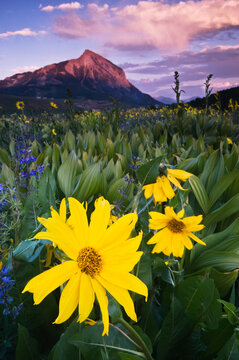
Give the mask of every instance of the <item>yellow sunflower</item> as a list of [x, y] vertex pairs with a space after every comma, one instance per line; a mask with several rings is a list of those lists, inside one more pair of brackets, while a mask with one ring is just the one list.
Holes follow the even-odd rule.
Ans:
[[95, 209], [91, 215], [91, 220], [89, 225], [84, 205], [73, 198], [68, 198], [71, 215], [66, 220], [66, 203], [64, 198], [61, 203], [59, 213], [52, 209], [50, 219], [38, 218], [39, 222], [46, 227], [47, 231], [38, 233], [34, 238], [41, 239], [48, 239], [60, 248], [70, 259], [40, 274], [29, 281], [23, 291], [33, 292], [34, 303], [39, 304], [48, 294], [67, 281], [60, 298], [59, 307], [59, 314], [54, 323], [58, 324], [67, 320], [72, 314], [78, 305], [79, 316], [78, 321], [82, 322], [87, 319], [93, 307], [96, 294], [102, 314], [102, 319], [104, 326], [103, 335], [108, 333], [109, 325], [108, 302], [106, 290], [122, 305], [128, 315], [132, 320], [137, 321], [134, 304], [129, 294], [128, 290], [141, 294], [147, 298], [148, 292], [146, 285], [134, 275], [130, 273], [144, 252], [137, 251], [142, 239], [142, 233], [133, 238], [129, 238], [137, 220], [137, 214], [131, 213], [123, 216], [110, 226], [108, 226], [110, 218], [110, 203], [101, 196], [95, 202]]
[[25, 104], [24, 103], [23, 101], [19, 101], [15, 103], [17, 104], [16, 105], [17, 109], [21, 110], [24, 109]]
[[57, 109], [58, 108], [57, 104], [53, 103], [55, 102], [50, 102], [50, 106], [53, 108]]
[[143, 186], [144, 194], [145, 198], [147, 199], [151, 197], [152, 196], [154, 196], [154, 203], [158, 203], [165, 202], [169, 199], [173, 198], [175, 195], [175, 193], [170, 183], [170, 182], [177, 187], [178, 187], [182, 190], [184, 190], [181, 186], [180, 182], [178, 180], [186, 181], [192, 174], [188, 172], [181, 170], [175, 169], [165, 168], [157, 178], [155, 183], [150, 184]]
[[204, 228], [204, 224], [199, 224], [202, 220], [202, 215], [186, 217], [184, 219], [184, 208], [176, 214], [172, 207], [167, 206], [165, 209], [165, 215], [157, 212], [148, 212], [152, 219], [149, 219], [149, 228], [155, 230], [159, 230], [146, 244], [156, 244], [153, 249], [151, 253], [158, 253], [163, 252], [164, 254], [169, 256], [171, 253], [177, 257], [182, 257], [184, 251], [184, 247], [191, 250], [193, 246], [192, 242], [190, 238], [199, 243], [203, 245], [207, 245], [205, 243], [192, 233], [200, 230]]

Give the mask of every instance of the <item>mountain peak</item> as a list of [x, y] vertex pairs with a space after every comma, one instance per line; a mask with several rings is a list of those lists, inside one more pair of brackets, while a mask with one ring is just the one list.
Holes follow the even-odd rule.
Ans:
[[11, 76], [0, 82], [0, 93], [4, 94], [36, 97], [57, 98], [65, 98], [66, 94], [66, 89], [70, 88], [75, 99], [83, 98], [88, 99], [108, 100], [111, 96], [124, 103], [130, 103], [133, 105], [146, 105], [157, 104], [159, 103], [149, 96], [142, 93], [131, 84], [127, 79], [123, 70], [102, 56], [88, 49], [87, 48], [79, 58], [68, 60], [55, 64], [48, 65], [35, 71]]

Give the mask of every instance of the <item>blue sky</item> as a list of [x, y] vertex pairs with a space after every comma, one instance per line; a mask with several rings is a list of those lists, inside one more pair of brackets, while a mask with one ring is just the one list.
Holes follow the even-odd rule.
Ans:
[[9, 1], [1, 0], [0, 5], [0, 80], [19, 72], [32, 71], [45, 65], [79, 57], [86, 48], [98, 53], [125, 70], [127, 78], [142, 91], [146, 92], [154, 96], [174, 96], [171, 86], [175, 69], [179, 72], [182, 86], [186, 91], [184, 98], [203, 95], [203, 84], [208, 74], [213, 73], [212, 83], [214, 90], [235, 86], [239, 86], [239, 46], [239, 0], [211, 0], [169, 1], [165, 0], [151, 1], [124, 0], [118, 1], [93, 1], [27, 0], [21, 1], [13, 0]]

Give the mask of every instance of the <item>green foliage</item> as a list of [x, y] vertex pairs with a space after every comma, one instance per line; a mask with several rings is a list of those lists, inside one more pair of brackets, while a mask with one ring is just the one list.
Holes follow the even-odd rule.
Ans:
[[[4, 190], [0, 195], [1, 245], [0, 251], [1, 259], [11, 270], [15, 283], [11, 295], [15, 304], [23, 303], [23, 309], [15, 323], [4, 324], [4, 330], [10, 328], [15, 330], [14, 347], [16, 359], [45, 359], [54, 360], [69, 358], [83, 360], [99, 359], [122, 360], [151, 359], [158, 360], [208, 360], [237, 359], [239, 355], [238, 331], [239, 313], [238, 273], [239, 251], [239, 149], [236, 136], [238, 132], [236, 104], [231, 103], [231, 107], [223, 113], [221, 108], [217, 111], [210, 107], [210, 74], [205, 83], [208, 100], [206, 111], [198, 110], [180, 103], [181, 91], [177, 72], [175, 75], [176, 108], [122, 110], [115, 101], [110, 111], [75, 112], [70, 93], [66, 115], [44, 113], [40, 116], [30, 117], [14, 115], [3, 116], [0, 125], [0, 181]], [[34, 240], [35, 234], [44, 230], [37, 220], [39, 216], [50, 217], [50, 206], [58, 210], [60, 201], [71, 196], [88, 204], [87, 214], [90, 218], [95, 199], [103, 195], [114, 207], [111, 213], [118, 217], [131, 212], [137, 212], [138, 216], [135, 232], [143, 231], [143, 239], [139, 250], [144, 253], [133, 271], [149, 288], [149, 297], [147, 302], [137, 294], [131, 294], [138, 318], [137, 325], [131, 322], [119, 304], [108, 293], [109, 301], [110, 327], [109, 336], [101, 336], [103, 328], [97, 303], [91, 315], [96, 322], [94, 326], [76, 323], [76, 311], [66, 324], [52, 325], [58, 314], [58, 306], [61, 289], [56, 290], [47, 296], [41, 304], [33, 306], [32, 294], [20, 294], [27, 281], [41, 272], [65, 259], [60, 249], [53, 248], [48, 240]], [[184, 170], [193, 174], [183, 186], [186, 191], [178, 190], [168, 204], [178, 211], [184, 206], [187, 216], [202, 215], [205, 228], [196, 234], [206, 245], [194, 244], [192, 251], [186, 251], [183, 259], [151, 253], [151, 247], [146, 244], [153, 232], [148, 227], [149, 211], [163, 212], [165, 204], [153, 204], [153, 198], [146, 200], [141, 187], [155, 182], [164, 166]], [[23, 149], [35, 159], [21, 163]], [[231, 137], [233, 143], [229, 144], [227, 137]], [[36, 172], [41, 167], [41, 173]]]

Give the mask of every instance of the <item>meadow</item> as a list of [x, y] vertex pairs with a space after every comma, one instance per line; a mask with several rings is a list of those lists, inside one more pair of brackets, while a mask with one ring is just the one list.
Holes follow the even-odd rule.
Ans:
[[72, 103], [68, 100], [68, 110], [63, 114], [58, 114], [55, 103], [51, 103], [52, 111], [33, 116], [27, 115], [23, 101], [18, 103], [14, 114], [1, 116], [0, 123], [0, 272], [0, 359], [64, 360], [70, 357], [75, 360], [134, 360], [138, 359], [157, 360], [235, 360], [239, 358], [239, 191], [239, 112], [237, 103], [231, 100], [228, 109], [222, 110], [218, 101], [215, 106], [196, 109], [178, 102], [174, 107], [123, 110], [116, 104], [111, 110], [75, 112]]

